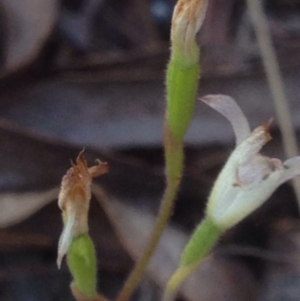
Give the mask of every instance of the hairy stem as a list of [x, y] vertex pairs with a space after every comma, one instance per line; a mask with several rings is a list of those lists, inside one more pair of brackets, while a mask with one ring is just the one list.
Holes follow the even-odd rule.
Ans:
[[116, 300], [117, 301], [127, 301], [137, 286], [146, 268], [148, 263], [154, 252], [159, 242], [160, 238], [172, 212], [173, 206], [181, 179], [183, 164], [183, 145], [181, 141], [178, 141], [172, 137], [167, 125], [165, 125], [164, 139], [166, 156], [166, 164], [167, 184], [165, 192], [162, 199], [156, 223], [149, 242], [142, 256], [136, 264], [128, 278], [122, 290]]
[[173, 300], [175, 296], [177, 291], [184, 280], [194, 273], [209, 253], [219, 238], [222, 232], [222, 230], [218, 228], [210, 218], [206, 217], [199, 225], [196, 229], [192, 235], [181, 256], [179, 267], [175, 271], [168, 282], [163, 295], [162, 301], [169, 301]]

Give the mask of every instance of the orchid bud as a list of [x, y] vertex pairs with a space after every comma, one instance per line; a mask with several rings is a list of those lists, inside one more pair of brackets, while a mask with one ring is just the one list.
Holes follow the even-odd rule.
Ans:
[[62, 181], [58, 201], [58, 205], [62, 211], [64, 223], [64, 228], [59, 240], [57, 262], [59, 269], [64, 255], [67, 254], [67, 263], [74, 280], [73, 287], [73, 291], [77, 292], [88, 300], [94, 301], [97, 297], [97, 291], [96, 287], [97, 277], [97, 264], [95, 248], [93, 243], [88, 234], [88, 212], [90, 203], [92, 178], [99, 176], [108, 172], [108, 164], [97, 160], [98, 165], [88, 168], [85, 158], [82, 150], [76, 160], [76, 164], [71, 162], [72, 166], [67, 172]]
[[58, 199], [58, 205], [62, 211], [64, 223], [64, 228], [59, 240], [57, 264], [59, 268], [63, 257], [67, 252], [71, 244], [74, 237], [78, 237], [80, 235], [88, 233], [88, 213], [91, 196], [91, 188], [92, 178], [99, 176], [108, 172], [108, 167], [107, 163], [103, 163], [99, 160], [97, 160], [98, 165], [88, 168], [86, 161], [85, 162], [83, 151], [79, 153], [75, 164], [71, 161], [72, 167], [67, 171], [66, 175], [62, 178], [61, 188]]
[[196, 34], [199, 31], [204, 19], [207, 5], [207, 0], [179, 0], [175, 7], [172, 20], [171, 33], [171, 56], [167, 71], [167, 126], [173, 136], [178, 140], [182, 139], [186, 131], [193, 113], [200, 74], [199, 57], [200, 51], [196, 41]]

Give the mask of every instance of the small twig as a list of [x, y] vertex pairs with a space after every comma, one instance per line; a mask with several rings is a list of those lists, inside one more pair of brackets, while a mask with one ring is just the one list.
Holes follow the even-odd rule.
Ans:
[[[261, 0], [247, 0], [248, 9], [253, 20], [253, 24], [254, 26], [266, 73], [270, 89], [272, 93], [278, 122], [282, 135], [284, 149], [286, 156], [290, 158], [298, 155], [298, 149], [295, 130], [294, 129], [286, 95], [285, 93], [284, 86], [277, 58], [275, 49], [272, 43], [271, 35], [263, 9]], [[293, 186], [298, 202], [300, 208], [300, 178], [296, 178], [292, 180]]]

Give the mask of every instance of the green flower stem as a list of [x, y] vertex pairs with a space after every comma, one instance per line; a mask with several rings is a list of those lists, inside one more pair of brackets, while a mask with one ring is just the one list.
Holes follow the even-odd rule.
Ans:
[[182, 177], [184, 157], [183, 148], [183, 139], [191, 119], [194, 108], [200, 72], [199, 63], [199, 49], [195, 41], [192, 47], [193, 58], [186, 58], [180, 47], [173, 47], [170, 61], [168, 65], [166, 78], [167, 102], [164, 131], [164, 143], [166, 167], [166, 179], [167, 183], [165, 192], [162, 199], [161, 204], [156, 223], [149, 242], [142, 256], [135, 266], [124, 285], [116, 301], [127, 301], [137, 286], [159, 242], [160, 238], [172, 212], [173, 206]]
[[189, 276], [194, 273], [194, 272], [198, 267], [198, 265], [190, 265], [192, 266], [178, 268], [173, 274], [167, 284], [164, 292], [162, 297], [162, 301], [172, 301], [175, 299], [177, 291], [182, 282]]
[[197, 91], [200, 74], [199, 55], [199, 50], [197, 50], [197, 59], [191, 61], [186, 59], [182, 56], [173, 52], [167, 71], [167, 114], [168, 124], [170, 131], [175, 138], [179, 140], [183, 139], [183, 137], [188, 127], [194, 110]]
[[169, 301], [174, 299], [174, 296], [179, 287], [185, 279], [195, 272], [195, 271], [209, 253], [210, 251], [217, 241], [222, 233], [222, 230], [216, 226], [210, 218], [206, 217], [195, 230], [191, 238], [182, 253], [178, 269], [174, 272], [167, 284], [163, 297], [162, 301]]
[[88, 299], [94, 300], [97, 296], [97, 264], [95, 248], [93, 243], [91, 239], [88, 234], [85, 234], [75, 237], [68, 251], [67, 258], [67, 263], [74, 280], [74, 284], [80, 293]]
[[162, 200], [156, 223], [149, 242], [142, 256], [129, 276], [122, 290], [116, 300], [119, 301], [123, 301], [128, 300], [138, 284], [147, 266], [147, 265], [157, 246], [160, 238], [172, 211], [174, 201], [176, 196], [182, 173], [183, 165], [183, 147], [182, 143], [170, 138], [168, 129], [165, 132], [166, 161], [167, 186]]
[[167, 123], [166, 123], [164, 127], [164, 140], [165, 162], [165, 169], [167, 184], [167, 191], [169, 186], [172, 191], [174, 190], [174, 197], [175, 197], [182, 175], [183, 171], [184, 153], [183, 147], [183, 143], [182, 139], [178, 139], [173, 136], [171, 132]]
[[180, 263], [179, 267], [184, 267], [196, 264], [202, 260], [209, 252], [217, 241], [222, 233], [222, 230], [216, 226], [210, 218], [206, 217], [199, 225], [194, 232], [188, 243], [185, 248], [181, 256]]

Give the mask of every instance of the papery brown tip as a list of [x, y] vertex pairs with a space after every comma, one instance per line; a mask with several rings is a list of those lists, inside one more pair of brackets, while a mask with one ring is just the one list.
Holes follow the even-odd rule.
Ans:
[[79, 198], [83, 200], [89, 201], [90, 197], [90, 187], [92, 178], [99, 176], [103, 174], [107, 173], [109, 168], [107, 163], [104, 163], [99, 160], [95, 161], [99, 164], [88, 168], [87, 163], [84, 157], [84, 149], [78, 155], [76, 159], [76, 164], [71, 159], [71, 167], [63, 178], [62, 180], [61, 189], [59, 197], [59, 207], [63, 210], [65, 210], [67, 202], [71, 202], [74, 200]]
[[79, 153], [76, 160], [77, 161], [81, 160], [79, 161], [85, 161], [84, 154], [85, 149], [82, 149]]
[[192, 2], [189, 0], [179, 0], [176, 5], [174, 11], [174, 19], [179, 18], [186, 10], [189, 2]]
[[265, 139], [267, 143], [269, 141], [272, 140], [272, 137], [270, 133], [270, 127], [272, 123], [274, 120], [273, 116], [272, 118], [269, 119], [268, 122], [267, 122], [264, 124], [262, 126], [264, 130], [265, 134]]
[[184, 16], [187, 18], [190, 25], [195, 27], [197, 23], [199, 18], [199, 14], [206, 4], [206, 0], [179, 0], [176, 5], [174, 12], [173, 20], [175, 20], [183, 17]]
[[85, 160], [84, 153], [84, 148], [78, 155], [76, 159], [76, 163], [78, 168], [82, 171], [84, 170], [86, 171], [88, 167], [87, 165], [87, 161]]
[[199, 14], [202, 10], [205, 10], [206, 4], [207, 6], [206, 0], [194, 0], [191, 7], [191, 21], [194, 26], [196, 26], [197, 22], [198, 22]]
[[96, 162], [98, 165], [90, 167], [88, 170], [91, 177], [94, 178], [109, 172], [109, 166], [107, 162], [102, 162], [101, 160], [97, 159], [96, 158]]
[[78, 168], [89, 172], [87, 173], [93, 178], [97, 177], [106, 173], [109, 171], [109, 166], [107, 162], [103, 162], [99, 159], [97, 159], [95, 160], [97, 164], [97, 165], [89, 167], [89, 169], [87, 163], [84, 157], [84, 148], [79, 154], [76, 160], [77, 166]]

